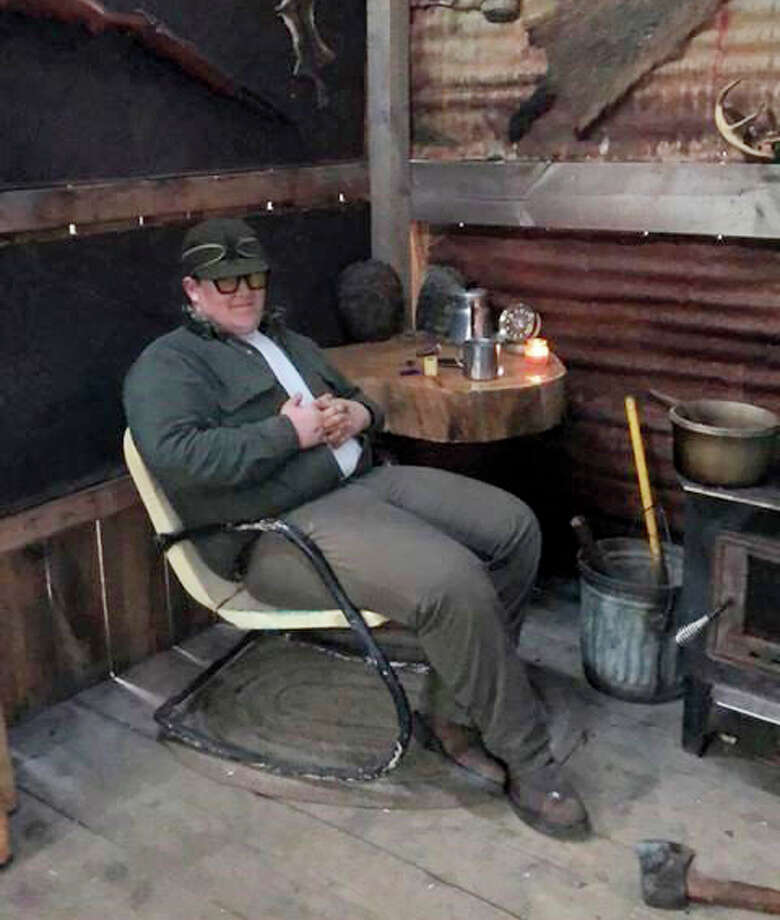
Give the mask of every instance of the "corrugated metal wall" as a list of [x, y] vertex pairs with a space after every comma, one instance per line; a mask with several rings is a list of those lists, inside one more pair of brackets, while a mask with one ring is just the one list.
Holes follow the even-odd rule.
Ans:
[[[744, 159], [721, 140], [713, 124], [713, 107], [719, 90], [736, 77], [744, 80], [733, 96], [745, 113], [765, 101], [780, 115], [780, 2], [776, 0], [727, 0], [711, 20], [688, 40], [680, 57], [660, 65], [640, 80], [602, 120], [585, 140], [574, 137], [573, 114], [555, 107], [536, 121], [531, 131], [517, 143], [509, 142], [508, 125], [514, 109], [531, 95], [535, 82], [547, 72], [545, 49], [530, 44], [521, 20], [501, 25], [487, 23], [479, 12], [460, 12], [443, 8], [413, 9], [411, 34], [413, 155], [419, 158], [448, 159], [488, 158], [517, 159], [712, 161]], [[583, 3], [583, 16], [588, 16], [588, 5]]]
[[648, 460], [658, 497], [679, 531], [682, 496], [671, 462], [671, 431], [665, 409], [644, 395], [651, 386], [684, 400], [708, 396], [754, 402], [780, 413], [780, 251], [775, 244], [727, 242], [633, 236], [576, 235], [470, 228], [434, 235], [429, 263], [455, 265], [473, 282], [487, 287], [496, 310], [522, 299], [538, 310], [543, 317], [543, 332], [568, 368], [569, 418], [561, 438], [572, 478], [568, 486], [575, 511], [617, 519], [629, 527], [641, 520], [623, 399], [630, 392], [640, 398]]

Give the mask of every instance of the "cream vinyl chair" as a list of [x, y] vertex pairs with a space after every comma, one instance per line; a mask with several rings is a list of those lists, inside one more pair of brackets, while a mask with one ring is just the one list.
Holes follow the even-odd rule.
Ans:
[[[185, 591], [196, 601], [239, 629], [251, 631], [227, 655], [215, 662], [182, 691], [164, 703], [153, 715], [167, 735], [210, 753], [264, 765], [278, 773], [366, 780], [375, 778], [396, 766], [408, 747], [411, 730], [411, 713], [406, 695], [385, 655], [375, 642], [370, 628], [387, 622], [387, 618], [375, 612], [358, 610], [351, 602], [315, 543], [295, 528], [280, 519], [268, 519], [218, 528], [279, 533], [295, 544], [309, 559], [338, 606], [321, 610], [279, 609], [256, 600], [241, 583], [225, 580], [208, 567], [189, 535], [197, 535], [199, 529], [187, 530], [137, 449], [130, 430], [126, 428], [123, 441], [125, 462], [150, 519], [162, 551]], [[229, 744], [182, 725], [180, 704], [196, 690], [228, 667], [257, 636], [257, 631], [343, 628], [348, 626], [357, 634], [369, 664], [376, 668], [392, 697], [400, 730], [391, 754], [378, 765], [354, 770], [336, 767], [313, 770], [311, 766], [297, 769], [289, 764], [270, 765], [268, 755]]]

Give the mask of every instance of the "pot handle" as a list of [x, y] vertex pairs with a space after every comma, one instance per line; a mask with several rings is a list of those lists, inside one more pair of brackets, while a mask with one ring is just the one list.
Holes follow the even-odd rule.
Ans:
[[653, 389], [648, 389], [647, 393], [653, 398], [669, 408], [674, 408], [679, 405], [679, 401], [673, 397], [660, 391]]

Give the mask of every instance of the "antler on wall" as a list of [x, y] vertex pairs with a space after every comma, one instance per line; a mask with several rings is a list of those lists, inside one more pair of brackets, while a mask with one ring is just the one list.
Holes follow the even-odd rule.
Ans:
[[714, 109], [714, 118], [717, 129], [726, 142], [730, 145], [751, 157], [776, 162], [780, 161], [780, 133], [772, 132], [760, 138], [753, 144], [749, 143], [744, 133], [751, 130], [759, 117], [766, 108], [763, 104], [754, 112], [733, 122], [729, 121], [725, 113], [726, 98], [729, 92], [742, 81], [738, 79], [729, 83], [719, 92]]

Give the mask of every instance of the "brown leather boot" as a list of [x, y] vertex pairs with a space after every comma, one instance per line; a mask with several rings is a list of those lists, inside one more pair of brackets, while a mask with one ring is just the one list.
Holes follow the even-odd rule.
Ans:
[[510, 803], [519, 818], [537, 831], [559, 839], [582, 840], [587, 838], [591, 831], [587, 812], [578, 794], [571, 784], [563, 775], [559, 764], [551, 760], [547, 765], [530, 772], [521, 772], [509, 768], [508, 774], [507, 793]]
[[415, 711], [414, 726], [415, 735], [423, 746], [444, 756], [465, 770], [492, 784], [503, 788], [506, 782], [506, 771], [500, 762], [493, 758], [484, 747], [475, 728], [426, 716]]

